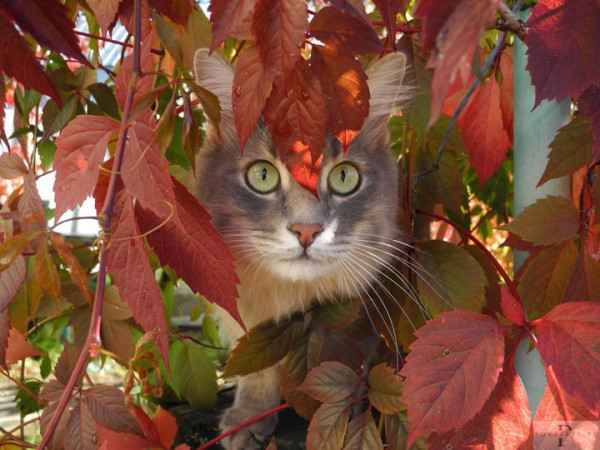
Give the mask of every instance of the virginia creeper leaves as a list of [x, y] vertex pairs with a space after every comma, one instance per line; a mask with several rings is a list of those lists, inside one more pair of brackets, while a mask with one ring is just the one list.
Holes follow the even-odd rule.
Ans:
[[281, 360], [300, 340], [304, 327], [304, 322], [301, 317], [295, 316], [275, 326], [270, 323], [253, 328], [245, 335], [240, 338], [237, 345], [232, 351], [230, 358], [227, 363], [224, 376], [239, 375], [245, 375], [271, 366]]
[[438, 318], [429, 322], [415, 333], [418, 339], [411, 346], [411, 351], [401, 372], [406, 378], [404, 391], [402, 400], [408, 405], [408, 416], [411, 426], [409, 437], [409, 446], [418, 437], [434, 430], [440, 433], [462, 426], [479, 412], [488, 399], [496, 384], [504, 360], [504, 347], [503, 330], [499, 323], [489, 317], [466, 311], [455, 311], [441, 314]]
[[385, 363], [376, 366], [371, 369], [368, 380], [370, 389], [368, 395], [369, 400], [374, 407], [384, 414], [395, 414], [404, 409], [405, 405], [402, 404], [401, 400], [403, 389], [402, 379], [396, 374], [392, 368], [385, 365]]
[[517, 235], [524, 240], [530, 242], [535, 245], [544, 245], [559, 244], [573, 238], [579, 229], [579, 213], [577, 209], [569, 199], [562, 197], [550, 195], [543, 199], [539, 199], [533, 204], [525, 208], [522, 213], [511, 222], [499, 228], [508, 231]]
[[564, 391], [582, 401], [594, 414], [598, 414], [600, 407], [600, 380], [597, 375], [595, 368], [600, 360], [600, 350], [597, 345], [600, 340], [600, 303], [573, 302], [559, 305], [539, 320], [536, 330], [536, 334], [538, 338], [538, 350], [545, 365], [553, 370], [559, 383]]
[[347, 398], [356, 388], [359, 384], [360, 380], [356, 373], [346, 366], [337, 362], [324, 362], [320, 365], [312, 369], [308, 374], [302, 384], [295, 388], [324, 403], [337, 403]]
[[97, 181], [99, 172], [99, 166], [104, 160], [108, 144], [112, 136], [119, 128], [119, 124], [107, 118], [96, 116], [87, 116], [81, 115], [72, 120], [56, 140], [57, 150], [54, 162], [54, 167], [56, 171], [56, 181], [54, 185], [54, 190], [56, 198], [56, 219], [60, 218], [64, 212], [81, 204], [86, 197], [90, 195]]
[[600, 81], [600, 62], [597, 56], [600, 51], [600, 6], [596, 0], [577, 0], [573, 1], [559, 0], [541, 0], [531, 11], [531, 15], [526, 24], [529, 28], [526, 39], [528, 60], [527, 69], [531, 72], [532, 82], [536, 90], [536, 106], [544, 99], [560, 101], [566, 97], [578, 98], [590, 84], [598, 85]]
[[165, 318], [165, 310], [160, 292], [157, 287], [153, 272], [150, 267], [140, 235], [141, 235], [134, 217], [133, 207], [131, 198], [126, 197], [122, 199], [124, 204], [117, 224], [112, 234], [108, 263], [108, 269], [114, 278], [121, 297], [130, 306], [134, 319], [148, 332], [155, 333], [154, 341], [161, 353], [163, 360], [168, 361], [168, 328]]
[[350, 414], [351, 401], [346, 401], [330, 404], [325, 403], [321, 405], [313, 417], [309, 426], [306, 442], [308, 448], [317, 448], [325, 450], [333, 450], [342, 448]]

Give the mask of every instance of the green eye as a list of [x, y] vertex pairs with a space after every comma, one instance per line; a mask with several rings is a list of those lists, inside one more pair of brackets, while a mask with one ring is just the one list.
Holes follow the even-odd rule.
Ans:
[[330, 188], [334, 193], [342, 195], [347, 195], [355, 191], [359, 184], [360, 176], [358, 170], [352, 165], [345, 163], [341, 163], [333, 168], [330, 173], [328, 179], [328, 183]]
[[246, 173], [246, 181], [250, 188], [256, 191], [256, 192], [265, 194], [274, 191], [279, 185], [279, 181], [280, 179], [278, 170], [270, 163], [266, 161], [258, 161], [250, 166]]

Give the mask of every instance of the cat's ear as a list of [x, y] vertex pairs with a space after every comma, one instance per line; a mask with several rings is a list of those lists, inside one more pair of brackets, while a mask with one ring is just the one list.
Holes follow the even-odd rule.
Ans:
[[397, 105], [401, 105], [406, 100], [405, 95], [407, 91], [402, 84], [404, 78], [406, 63], [406, 56], [401, 53], [391, 53], [380, 59], [367, 70], [369, 91], [370, 91], [370, 105], [369, 114], [365, 121], [364, 128], [372, 130], [386, 123]]
[[235, 135], [233, 116], [232, 97], [232, 89], [234, 77], [234, 69], [228, 61], [216, 52], [210, 54], [208, 49], [202, 48], [196, 51], [194, 58], [194, 71], [196, 79], [196, 83], [203, 88], [213, 93], [219, 100], [221, 111], [221, 134], [231, 132]]

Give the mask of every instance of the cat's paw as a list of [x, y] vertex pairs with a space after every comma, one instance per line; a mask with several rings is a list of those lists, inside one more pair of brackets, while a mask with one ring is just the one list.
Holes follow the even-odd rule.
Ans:
[[[228, 436], [221, 441], [222, 445], [228, 450], [259, 450], [265, 448], [278, 423], [278, 418], [276, 414], [272, 414], [243, 428]], [[255, 416], [263, 412], [252, 408], [244, 408], [239, 406], [228, 408], [222, 418], [220, 424], [221, 432], [223, 433], [245, 422]]]

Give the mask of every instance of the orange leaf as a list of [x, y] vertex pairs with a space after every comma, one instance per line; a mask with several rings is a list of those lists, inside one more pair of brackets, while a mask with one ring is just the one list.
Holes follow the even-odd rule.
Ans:
[[6, 352], [6, 361], [7, 365], [11, 365], [28, 357], [44, 355], [44, 352], [37, 350], [32, 347], [30, 343], [26, 341], [25, 336], [13, 327], [10, 330], [8, 338], [8, 346]]

